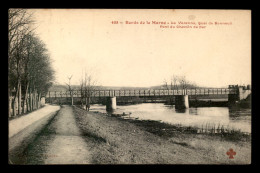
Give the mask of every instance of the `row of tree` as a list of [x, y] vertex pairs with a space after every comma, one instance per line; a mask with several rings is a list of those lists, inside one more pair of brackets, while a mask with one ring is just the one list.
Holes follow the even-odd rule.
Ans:
[[[9, 9], [8, 30], [8, 85], [9, 107], [9, 116], [25, 113], [28, 111], [32, 111], [40, 107], [40, 102], [41, 96], [47, 93], [48, 89], [52, 84], [54, 77], [54, 71], [52, 68], [49, 54], [47, 49], [44, 43], [37, 36], [34, 31], [35, 27], [35, 23], [33, 19], [33, 14], [24, 9]], [[18, 109], [18, 112], [15, 110]]]
[[186, 79], [186, 76], [182, 76], [172, 75], [170, 82], [167, 82], [165, 79], [164, 82], [163, 88], [166, 89], [175, 90], [180, 89], [184, 91], [185, 93], [188, 88], [196, 88], [197, 85], [194, 83]]
[[[101, 87], [97, 86], [97, 81], [95, 80], [94, 79], [92, 75], [88, 74], [85, 72], [84, 76], [82, 76], [79, 82], [80, 83], [79, 88], [81, 97], [80, 99], [81, 105], [83, 108], [84, 106], [86, 110], [89, 111], [91, 102], [91, 96], [97, 89], [101, 89], [99, 88]], [[68, 88], [71, 100], [71, 105], [75, 104], [74, 103], [73, 98], [73, 91], [76, 89], [72, 87], [71, 84], [72, 74], [69, 78], [68, 76], [68, 83], [66, 83], [66, 84]]]

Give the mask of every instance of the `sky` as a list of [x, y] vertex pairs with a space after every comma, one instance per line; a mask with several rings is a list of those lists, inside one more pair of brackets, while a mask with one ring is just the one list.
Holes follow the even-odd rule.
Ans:
[[[164, 80], [170, 81], [172, 75], [181, 75], [200, 86], [215, 87], [219, 87], [226, 86], [230, 84], [251, 84], [251, 11], [247, 10], [155, 10], [126, 9], [124, 10], [117, 9], [32, 9], [37, 25], [36, 33], [46, 45], [53, 63], [53, 67], [56, 72], [56, 84], [65, 84], [68, 80], [68, 76], [73, 75], [71, 82], [73, 84], [78, 84], [84, 72], [90, 73], [101, 86], [123, 86], [146, 87], [164, 84]], [[160, 28], [160, 24], [152, 24], [152, 21], [163, 22], [197, 22], [207, 22], [206, 27], [201, 29], [189, 28]], [[231, 22], [231, 25], [209, 25], [209, 22]], [[150, 24], [126, 24], [126, 21], [132, 22], [137, 21], [151, 22]], [[112, 21], [118, 21], [120, 24], [112, 24]]]

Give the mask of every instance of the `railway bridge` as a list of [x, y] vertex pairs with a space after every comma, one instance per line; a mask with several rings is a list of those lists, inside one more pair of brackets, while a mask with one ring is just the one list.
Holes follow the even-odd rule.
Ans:
[[[206, 88], [182, 89], [168, 90], [162, 89], [154, 90], [150, 89], [146, 90], [94, 90], [90, 92], [86, 93], [86, 91], [83, 92], [79, 90], [72, 90], [72, 98], [86, 98], [86, 95], [88, 95], [88, 98], [106, 98], [106, 107], [107, 111], [116, 109], [117, 103], [117, 98], [124, 97], [163, 97], [167, 96], [170, 97], [174, 97], [175, 101], [175, 109], [184, 109], [189, 108], [189, 96], [217, 95], [228, 95], [228, 102], [231, 104], [236, 102], [247, 98], [247, 96], [251, 94], [251, 87], [248, 85], [247, 87], [243, 86], [233, 85], [229, 85], [229, 88]], [[49, 91], [45, 97], [47, 102], [51, 103], [53, 99], [70, 98], [71, 96], [69, 91], [59, 91], [61, 92], [53, 91]]]

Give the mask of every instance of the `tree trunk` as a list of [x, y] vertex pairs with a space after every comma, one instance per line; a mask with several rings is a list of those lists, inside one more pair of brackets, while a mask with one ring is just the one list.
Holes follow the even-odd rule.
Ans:
[[18, 89], [18, 114], [20, 115], [22, 113], [22, 109], [20, 108], [22, 107], [21, 102], [21, 95], [22, 97], [21, 90], [21, 83], [19, 80]]
[[17, 89], [16, 87], [15, 95], [12, 102], [13, 110], [13, 115], [15, 118], [16, 114], [16, 101], [18, 93], [18, 83], [17, 85]]
[[29, 110], [32, 111], [33, 110], [32, 107], [32, 97], [31, 88], [29, 92], [29, 98], [30, 96], [29, 101]]
[[35, 89], [34, 94], [34, 109], [37, 109], [37, 91]]
[[30, 97], [31, 97], [30, 101], [31, 99], [31, 111], [33, 111], [33, 93], [32, 91]]
[[8, 102], [9, 100], [8, 107], [8, 111], [9, 109], [8, 116], [11, 117], [12, 115], [12, 98], [10, 92], [11, 92], [9, 88], [8, 91]]
[[80, 99], [81, 103], [81, 107], [83, 107], [83, 101], [82, 92], [81, 90], [81, 95]]
[[16, 110], [17, 112], [17, 98], [16, 96], [13, 100], [13, 116], [15, 117], [17, 114]]
[[9, 95], [8, 97], [9, 101], [8, 99], [9, 102], [8, 105], [8, 111], [9, 109], [8, 116], [11, 117], [12, 115], [12, 99]]
[[36, 108], [36, 90], [34, 88], [33, 95], [33, 105], [32, 103], [33, 107], [33, 110], [37, 109]]
[[86, 103], [86, 110], [88, 110], [88, 97], [85, 97]]
[[[29, 87], [28, 83], [26, 84], [26, 88], [25, 95], [23, 105], [23, 114], [24, 112], [25, 114], [28, 109], [28, 100], [27, 102], [28, 98], [28, 87]], [[26, 108], [25, 110], [25, 106], [26, 104]]]
[[32, 112], [34, 109], [34, 91], [32, 91]]
[[39, 95], [36, 91], [35, 103], [36, 105], [36, 109], [39, 109], [39, 103], [38, 105], [39, 101], [38, 103], [39, 99]]
[[29, 103], [30, 99], [29, 101], [30, 96], [29, 93], [29, 89], [27, 92], [26, 106], [26, 112], [29, 112], [30, 110], [30, 101]]
[[26, 102], [26, 112], [29, 112], [29, 98], [27, 93], [27, 99], [25, 100]]
[[39, 95], [36, 91], [36, 100], [35, 98], [36, 105], [36, 109], [40, 108], [39, 107], [39, 101], [38, 103], [39, 97]]
[[41, 106], [41, 93], [38, 93], [38, 108], [42, 107]]
[[86, 110], [89, 111], [90, 105], [90, 97], [86, 97]]
[[74, 91], [70, 90], [71, 103], [72, 106], [73, 104], [73, 92]]

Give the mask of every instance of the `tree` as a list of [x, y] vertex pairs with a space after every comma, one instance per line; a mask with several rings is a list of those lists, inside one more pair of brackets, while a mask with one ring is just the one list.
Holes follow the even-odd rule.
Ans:
[[178, 82], [179, 82], [181, 89], [182, 87], [183, 94], [187, 94], [188, 80], [186, 80], [186, 76], [179, 76], [178, 78]]
[[46, 94], [48, 90], [48, 89], [52, 84], [52, 82], [54, 78], [54, 71], [52, 68], [50, 58], [48, 54], [48, 52], [45, 45], [40, 39], [36, 37], [31, 37], [33, 46], [32, 44], [33, 49], [31, 53], [30, 58], [28, 61], [27, 68], [26, 67], [27, 71], [26, 77], [27, 75], [28, 84], [31, 100], [30, 106], [32, 110], [35, 109], [39, 108], [40, 99], [42, 94]]
[[[11, 91], [15, 90], [14, 98], [12, 104], [9, 103], [9, 110], [13, 104], [13, 116], [17, 115], [16, 114], [15, 101], [16, 103], [18, 97], [18, 114], [24, 113], [27, 111], [31, 111], [40, 107], [40, 100], [43, 93], [44, 95], [52, 84], [52, 80], [54, 79], [54, 70], [52, 69], [49, 55], [45, 45], [39, 38], [34, 35], [32, 25], [34, 22], [32, 19], [32, 14], [23, 9], [9, 9], [9, 19], [8, 23], [9, 27], [8, 34], [8, 94], [10, 99]], [[12, 113], [9, 111], [9, 116]], [[27, 110], [25, 107], [27, 104]]]
[[[171, 79], [171, 88], [174, 89], [178, 89], [177, 83], [178, 79], [178, 76], [174, 75], [173, 75]], [[173, 82], [173, 87], [172, 85]]]
[[168, 84], [166, 79], [164, 79], [164, 88], [168, 90], [169, 88], [168, 89]]
[[68, 87], [71, 100], [71, 105], [73, 105], [73, 90], [71, 86], [71, 82], [70, 84], [71, 78], [74, 76], [72, 75], [69, 77], [67, 77], [69, 81], [70, 82], [65, 84], [68, 86]]
[[84, 81], [83, 76], [79, 82], [80, 82], [80, 98], [81, 106], [83, 109], [84, 95]]
[[173, 90], [177, 90], [178, 89], [178, 85], [179, 79], [180, 77], [176, 75], [172, 75], [171, 79], [169, 83], [171, 84], [169, 85], [167, 80], [165, 78], [164, 80], [163, 84], [164, 83], [163, 87], [168, 90], [168, 89]]
[[83, 106], [83, 99], [85, 99], [86, 106], [86, 110], [89, 111], [91, 102], [91, 99], [90, 99], [93, 94], [97, 89], [97, 81], [95, 80], [94, 79], [92, 75], [85, 73], [84, 76], [80, 82], [81, 96], [82, 100], [81, 98], [81, 103]]
[[[33, 24], [32, 15], [32, 14], [23, 9], [11, 9], [9, 10], [8, 21], [8, 65], [9, 63], [8, 70], [8, 94], [9, 98], [10, 98], [12, 90], [15, 89], [15, 93], [12, 105], [14, 105], [18, 96], [18, 112], [20, 115], [21, 111], [21, 78], [22, 74], [23, 66], [21, 65], [23, 60], [24, 46], [23, 46], [26, 35], [33, 31], [32, 30], [31, 25]], [[11, 110], [11, 105], [9, 101], [9, 110], [10, 110]], [[14, 116], [16, 113], [15, 108], [14, 110]], [[9, 115], [12, 113], [9, 111]]]
[[[178, 90], [178, 88], [181, 88], [183, 92], [183, 94], [187, 94], [187, 89], [192, 87], [196, 87], [196, 84], [195, 83], [190, 81], [186, 79], [186, 76], [182, 75], [183, 76], [172, 75], [170, 83], [171, 83], [170, 88], [172, 90]], [[169, 89], [168, 83], [165, 79], [164, 82], [164, 88]]]

